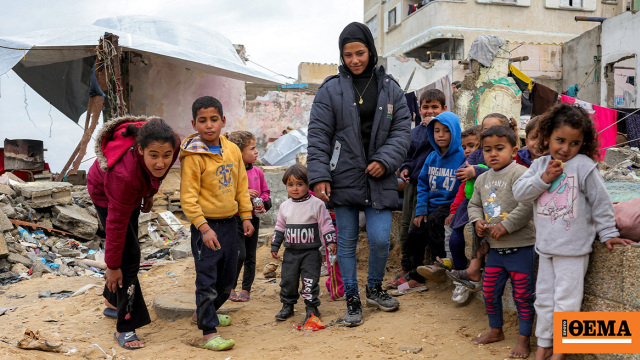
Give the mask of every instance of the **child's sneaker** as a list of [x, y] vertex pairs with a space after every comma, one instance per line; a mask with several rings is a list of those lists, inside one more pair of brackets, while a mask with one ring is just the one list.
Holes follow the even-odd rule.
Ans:
[[201, 348], [216, 351], [221, 351], [228, 350], [234, 347], [235, 341], [231, 339], [226, 340], [222, 339], [220, 335], [216, 335], [208, 340], [206, 343], [200, 345]]
[[351, 297], [347, 299], [347, 310], [344, 318], [344, 322], [346, 326], [351, 327], [358, 326], [363, 323], [362, 313], [361, 302], [359, 297]]
[[398, 300], [390, 296], [386, 291], [382, 289], [381, 285], [378, 285], [372, 288], [368, 287], [366, 289], [366, 303], [372, 306], [376, 306], [380, 309], [384, 311], [391, 311], [395, 310], [399, 308], [400, 304]]
[[293, 316], [294, 312], [294, 306], [291, 304], [283, 304], [283, 306], [279, 313], [275, 316], [276, 320], [278, 320], [283, 321], [292, 316]]
[[307, 306], [306, 309], [306, 316], [304, 321], [303, 324], [306, 323], [309, 318], [313, 315], [314, 315], [319, 318], [321, 317], [320, 311], [319, 311], [317, 307], [313, 306]]
[[454, 281], [455, 288], [454, 288], [452, 296], [452, 301], [456, 302], [461, 304], [466, 302], [469, 297], [470, 293], [469, 289], [462, 284]]

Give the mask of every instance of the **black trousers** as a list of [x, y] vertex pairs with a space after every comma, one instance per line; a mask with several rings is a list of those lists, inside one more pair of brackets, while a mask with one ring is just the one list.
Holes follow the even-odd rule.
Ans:
[[238, 253], [237, 234], [237, 221], [235, 217], [225, 219], [207, 219], [208, 224], [215, 233], [221, 248], [215, 251], [204, 245], [201, 232], [191, 225], [191, 245], [195, 263], [196, 277], [196, 296], [198, 328], [206, 335], [218, 332], [216, 328], [219, 324], [216, 311], [226, 302], [235, 284]]
[[450, 204], [440, 206], [429, 213], [427, 217], [427, 222], [422, 224], [420, 228], [411, 230], [408, 241], [411, 257], [412, 270], [408, 273], [410, 278], [419, 282], [424, 283], [425, 279], [416, 272], [417, 267], [424, 265], [426, 248], [429, 246], [432, 261], [438, 257], [442, 258], [446, 257], [445, 244], [444, 245], [445, 237], [444, 222], [450, 211]]
[[[138, 239], [138, 221], [140, 210], [136, 209], [131, 214], [127, 228], [120, 269], [123, 275], [122, 288], [118, 288], [116, 292], [112, 292], [105, 286], [103, 295], [109, 303], [117, 307], [117, 321], [116, 328], [117, 332], [126, 332], [133, 331], [143, 326], [150, 324], [151, 320], [142, 293], [137, 275], [139, 270], [141, 254]], [[104, 227], [106, 228], [106, 221], [108, 214], [108, 209], [95, 205], [98, 216]]]
[[[283, 255], [283, 259], [281, 275], [280, 291], [281, 303], [294, 305], [301, 295], [307, 306], [320, 306], [319, 291], [319, 285], [321, 264], [322, 260], [320, 251], [316, 248], [310, 249], [291, 249], [285, 248]], [[302, 288], [298, 294], [299, 282], [302, 281]]]
[[242, 225], [243, 221], [238, 217], [236, 217], [238, 222], [238, 258], [237, 273], [234, 284], [234, 289], [244, 264], [244, 270], [242, 284], [242, 289], [250, 293], [253, 282], [254, 282], [256, 269], [256, 251], [257, 247], [260, 223], [260, 218], [256, 217], [251, 218], [251, 222], [254, 228], [254, 232], [251, 237], [244, 236], [243, 226]]

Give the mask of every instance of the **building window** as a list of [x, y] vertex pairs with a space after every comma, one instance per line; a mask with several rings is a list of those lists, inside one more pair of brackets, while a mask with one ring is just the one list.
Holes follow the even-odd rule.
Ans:
[[366, 22], [366, 24], [372, 33], [374, 39], [377, 38], [377, 16], [375, 16]]
[[569, 7], [583, 7], [583, 0], [560, 0], [560, 6]]
[[396, 8], [394, 8], [388, 12], [388, 28], [390, 28], [396, 25]]

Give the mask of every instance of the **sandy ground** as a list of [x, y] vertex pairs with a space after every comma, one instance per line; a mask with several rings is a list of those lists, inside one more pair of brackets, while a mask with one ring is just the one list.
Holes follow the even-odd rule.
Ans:
[[[474, 345], [470, 340], [489, 328], [482, 301], [473, 298], [463, 306], [450, 301], [453, 285], [428, 283], [429, 291], [400, 296], [401, 306], [397, 312], [387, 313], [364, 306], [364, 325], [354, 328], [335, 326], [309, 334], [295, 329], [304, 319], [304, 306], [301, 301], [296, 307], [296, 315], [287, 321], [277, 323], [273, 318], [280, 308], [278, 283], [267, 282], [262, 275], [263, 266], [271, 261], [269, 247], [264, 246], [258, 249], [258, 271], [250, 303], [227, 303], [223, 306], [232, 310], [232, 326], [218, 329], [223, 337], [236, 339], [237, 345], [231, 350], [221, 354], [193, 347], [201, 338], [201, 333], [186, 319], [170, 322], [158, 318], [152, 308], [153, 298], [167, 292], [193, 292], [195, 277], [193, 259], [180, 260], [154, 267], [140, 278], [153, 323], [138, 330], [138, 336], [148, 344], [145, 349], [132, 351], [121, 349], [111, 336], [115, 330], [115, 321], [103, 316], [101, 289], [95, 288], [85, 294], [66, 299], [38, 298], [38, 293], [44, 291], [76, 290], [86, 284], [104, 284], [103, 279], [88, 277], [53, 277], [30, 280], [0, 288], [0, 307], [17, 306], [16, 310], [0, 317], [0, 359], [105, 359], [105, 355], [91, 344], [97, 344], [111, 356], [115, 350], [117, 359], [297, 359], [322, 358], [357, 359], [412, 359], [435, 358], [460, 359], [505, 359], [517, 340], [517, 320], [514, 313], [505, 316], [506, 339], [502, 342], [483, 346]], [[40, 331], [51, 341], [62, 341], [67, 350], [76, 348], [76, 352], [66, 355], [17, 348], [16, 343], [27, 328]], [[346, 306], [344, 301], [331, 301], [327, 289], [322, 285], [321, 292], [323, 323], [329, 324], [344, 316]], [[361, 242], [359, 253], [359, 277], [361, 290], [365, 282], [367, 250], [366, 242]], [[399, 252], [398, 246], [393, 246], [386, 278], [391, 278], [397, 271]], [[404, 346], [421, 347], [421, 351], [416, 354], [400, 350]], [[15, 294], [27, 295], [23, 299], [6, 298]], [[59, 322], [44, 322], [49, 316]]]

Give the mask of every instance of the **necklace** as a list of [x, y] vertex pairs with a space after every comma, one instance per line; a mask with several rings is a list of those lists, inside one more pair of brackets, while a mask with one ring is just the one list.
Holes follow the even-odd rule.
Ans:
[[353, 86], [357, 93], [359, 97], [359, 104], [363, 104], [363, 96], [365, 93], [369, 85], [373, 78], [374, 73], [372, 72], [371, 78], [365, 87], [361, 95], [361, 93], [360, 93], [353, 82], [352, 83]]

